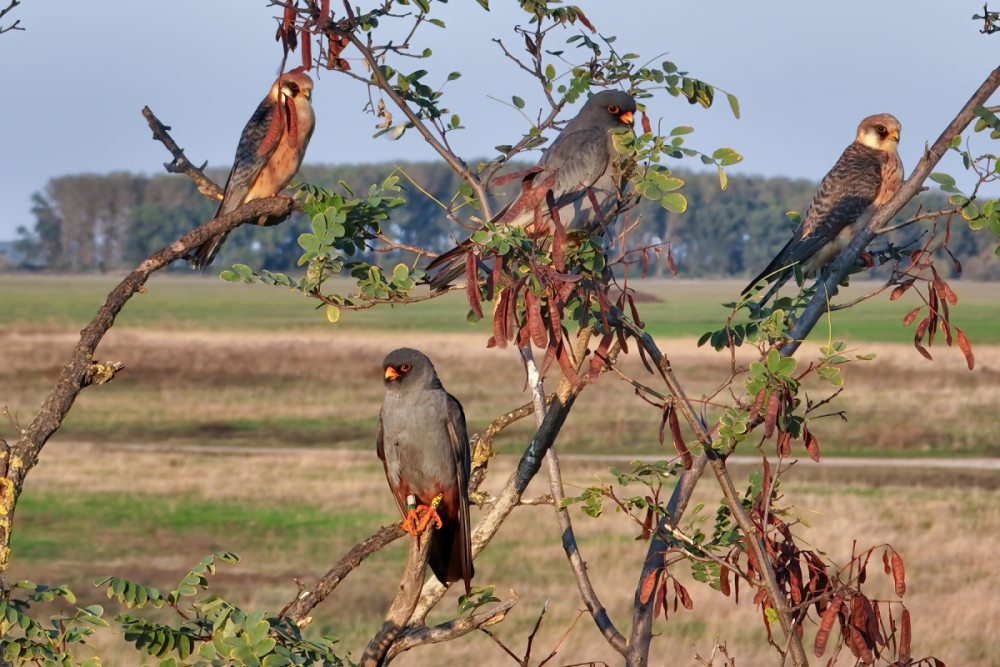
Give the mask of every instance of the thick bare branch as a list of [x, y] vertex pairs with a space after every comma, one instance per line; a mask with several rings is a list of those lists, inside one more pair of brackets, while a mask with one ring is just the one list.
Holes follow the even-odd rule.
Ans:
[[434, 527], [430, 525], [425, 533], [411, 538], [406, 566], [399, 590], [391, 605], [381, 629], [371, 641], [359, 662], [360, 667], [381, 667], [389, 662], [388, 652], [394, 641], [402, 637], [419, 599], [424, 580], [431, 539]]
[[161, 141], [174, 157], [172, 162], [163, 164], [165, 168], [169, 173], [185, 174], [197, 184], [199, 192], [207, 197], [218, 201], [223, 198], [223, 190], [202, 172], [207, 163], [199, 168], [190, 162], [168, 132], [171, 128], [164, 126], [147, 106], [143, 108], [142, 114], [146, 119], [153, 134], [154, 140]]

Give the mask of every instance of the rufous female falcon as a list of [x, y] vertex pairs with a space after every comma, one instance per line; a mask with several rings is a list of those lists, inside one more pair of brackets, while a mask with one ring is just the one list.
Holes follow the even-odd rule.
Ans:
[[858, 127], [856, 139], [844, 152], [834, 167], [823, 179], [803, 220], [788, 243], [763, 271], [743, 290], [745, 295], [762, 279], [777, 282], [759, 302], [764, 304], [793, 273], [792, 266], [798, 264], [806, 276], [813, 275], [839, 255], [868, 223], [879, 208], [890, 200], [901, 188], [904, 169], [897, 152], [901, 128], [899, 121], [890, 114], [879, 114], [865, 118]]
[[[300, 71], [292, 71], [281, 76], [274, 82], [268, 95], [259, 105], [244, 129], [238, 146], [235, 159], [216, 218], [231, 212], [243, 204], [252, 200], [275, 196], [287, 187], [299, 169], [314, 129], [315, 117], [310, 103], [313, 83], [308, 75]], [[187, 258], [193, 266], [205, 268], [212, 262], [228, 232], [208, 240], [189, 254]]]

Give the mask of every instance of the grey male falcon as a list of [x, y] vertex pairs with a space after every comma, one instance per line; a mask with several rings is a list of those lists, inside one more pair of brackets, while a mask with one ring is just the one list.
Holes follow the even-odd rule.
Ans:
[[[587, 101], [577, 116], [570, 121], [540, 159], [537, 169], [523, 177], [521, 193], [493, 219], [495, 224], [525, 227], [534, 237], [552, 234], [553, 226], [544, 191], [551, 190], [561, 224], [568, 230], [593, 231], [600, 227], [594, 201], [605, 219], [611, 218], [618, 201], [620, 184], [614, 168], [617, 156], [609, 129], [631, 127], [637, 109], [635, 101], [628, 93], [620, 90], [605, 90], [594, 95]], [[466, 258], [472, 245], [467, 241], [435, 259], [428, 267], [429, 283], [433, 289], [443, 289], [464, 273]], [[537, 204], [541, 205], [541, 226], [537, 229], [534, 209]]]
[[459, 401], [445, 391], [430, 360], [418, 350], [402, 348], [389, 353], [383, 364], [386, 393], [377, 428], [377, 453], [384, 465], [387, 480], [400, 512], [404, 516], [403, 527], [412, 535], [420, 535], [432, 520], [437, 528], [432, 533], [428, 562], [436, 578], [444, 584], [463, 580], [468, 595], [473, 574], [468, 486], [471, 472], [471, 459], [464, 412]]
[[897, 152], [901, 128], [899, 121], [890, 114], [879, 114], [865, 118], [858, 127], [856, 139], [844, 152], [834, 167], [822, 180], [803, 221], [795, 231], [794, 236], [764, 270], [742, 291], [745, 295], [762, 279], [776, 282], [760, 302], [764, 304], [793, 273], [792, 266], [798, 264], [806, 276], [813, 275], [838, 256], [868, 223], [874, 214], [898, 192], [902, 183], [904, 169]]

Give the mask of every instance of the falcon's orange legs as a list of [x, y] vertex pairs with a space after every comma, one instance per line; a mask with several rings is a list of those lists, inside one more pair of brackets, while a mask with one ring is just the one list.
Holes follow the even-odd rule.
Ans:
[[436, 510], [444, 496], [438, 495], [432, 502], [430, 506], [423, 506], [421, 505], [409, 510], [402, 522], [403, 529], [412, 536], [417, 536], [424, 533], [431, 521], [434, 521], [436, 529], [442, 527], [442, 520]]

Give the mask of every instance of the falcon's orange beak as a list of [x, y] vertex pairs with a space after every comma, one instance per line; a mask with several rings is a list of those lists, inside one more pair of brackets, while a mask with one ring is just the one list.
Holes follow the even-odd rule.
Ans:
[[396, 379], [400, 377], [400, 375], [393, 367], [388, 367], [385, 371], [385, 379], [391, 381]]
[[900, 136], [900, 132], [897, 130], [893, 130], [888, 136], [888, 138], [894, 140], [898, 143]]
[[633, 116], [633, 112], [627, 112], [619, 116], [620, 120], [630, 126], [632, 126], [634, 122]]

